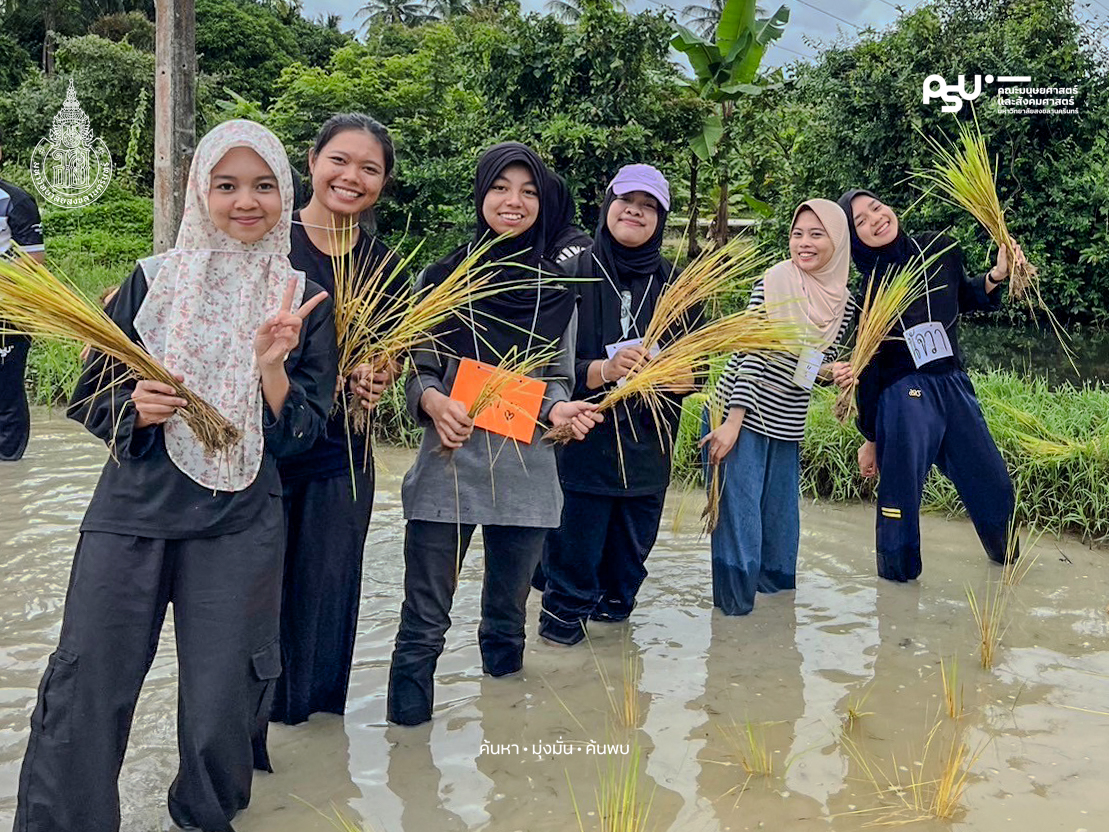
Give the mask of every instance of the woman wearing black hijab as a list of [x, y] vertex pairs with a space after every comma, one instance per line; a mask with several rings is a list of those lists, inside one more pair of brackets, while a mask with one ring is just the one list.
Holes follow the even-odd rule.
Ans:
[[[629, 617], [646, 572], [644, 564], [657, 536], [671, 465], [671, 448], [680, 415], [682, 393], [673, 393], [662, 432], [656, 425], [648, 407], [639, 404], [621, 410], [581, 441], [564, 447], [558, 464], [565, 500], [560, 528], [549, 535], [543, 564], [546, 577], [539, 631], [543, 638], [568, 646], [583, 640], [587, 620], [618, 622]], [[649, 354], [638, 340], [650, 321], [661, 293], [677, 273], [662, 256], [661, 246], [670, 199], [667, 181], [657, 169], [647, 165], [630, 165], [620, 169], [606, 192], [594, 245], [563, 265], [570, 275], [591, 279], [576, 283], [579, 305], [575, 395], [584, 399], [616, 383]]]
[[[902, 582], [917, 578], [921, 572], [919, 510], [925, 477], [934, 463], [954, 483], [990, 559], [1001, 564], [1006, 560], [1010, 522], [1015, 504], [1012, 485], [1004, 462], [988, 430], [971, 383], [964, 370], [958, 344], [959, 313], [981, 310], [996, 311], [1002, 302], [997, 287], [1008, 278], [1010, 265], [1004, 247], [999, 249], [996, 264], [985, 274], [968, 279], [961, 252], [948, 236], [932, 233], [910, 236], [901, 230], [897, 215], [871, 191], [856, 189], [845, 192], [838, 201], [848, 217], [854, 263], [862, 276], [861, 297], [865, 297], [869, 284], [914, 259], [936, 256], [927, 270], [927, 292], [907, 310], [858, 380], [858, 428], [866, 440], [858, 453], [860, 472], [866, 478], [882, 474], [878, 487], [877, 566], [879, 577]], [[1024, 257], [1017, 246], [1018, 263]]]
[[572, 401], [575, 295], [564, 285], [550, 281], [557, 268], [540, 255], [557, 220], [549, 171], [530, 147], [508, 142], [487, 149], [478, 162], [474, 195], [477, 223], [474, 240], [424, 271], [417, 288], [443, 280], [478, 242], [506, 234], [514, 235], [492, 247], [485, 260], [514, 264], [501, 267], [495, 280], [532, 283], [470, 303], [443, 326], [435, 345], [414, 352], [414, 371], [405, 384], [409, 411], [426, 428], [415, 463], [405, 476], [401, 494], [405, 517], [405, 595], [389, 678], [387, 718], [397, 724], [414, 725], [431, 720], [434, 698], [434, 671], [444, 645], [458, 572], [477, 524], [483, 527], [485, 574], [478, 639], [484, 672], [497, 677], [520, 671], [523, 659], [525, 610], [529, 579], [539, 559], [547, 529], [558, 526], [562, 503], [553, 448], [543, 441], [537, 425], [530, 443], [517, 443], [474, 426], [465, 406], [449, 396], [462, 357], [495, 364], [513, 348], [524, 353], [557, 342], [560, 357], [533, 375], [547, 383], [538, 421], [553, 425], [571, 424], [579, 439], [594, 425], [593, 405]]
[[594, 242], [576, 223], [576, 212], [572, 196], [563, 178], [552, 171], [551, 175], [554, 188], [559, 226], [546, 245], [546, 258], [555, 263], [561, 263], [582, 252]]

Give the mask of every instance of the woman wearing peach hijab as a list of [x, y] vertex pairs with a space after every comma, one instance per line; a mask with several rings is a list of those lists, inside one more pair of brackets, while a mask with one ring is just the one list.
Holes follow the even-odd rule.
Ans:
[[709, 431], [701, 441], [706, 463], [720, 466], [721, 495], [719, 520], [711, 541], [714, 605], [730, 616], [750, 613], [757, 593], [794, 589], [799, 539], [799, 447], [815, 378], [830, 378], [833, 359], [853, 317], [853, 303], [847, 286], [850, 263], [849, 231], [842, 210], [831, 200], [813, 199], [800, 204], [794, 214], [789, 241], [790, 258], [773, 266], [753, 288], [749, 307], [765, 306], [770, 317], [798, 323], [812, 344], [800, 356], [783, 353], [734, 353], [715, 391], [727, 417], [717, 429]]

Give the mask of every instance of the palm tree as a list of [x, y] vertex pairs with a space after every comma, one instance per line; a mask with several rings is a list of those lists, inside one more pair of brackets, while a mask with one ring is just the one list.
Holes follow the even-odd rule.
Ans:
[[355, 18], [363, 18], [362, 29], [377, 25], [395, 24], [412, 27], [426, 21], [427, 16], [422, 5], [414, 0], [369, 0], [355, 14]]
[[548, 0], [545, 5], [546, 11], [559, 20], [565, 23], [573, 24], [578, 22], [585, 11], [592, 7], [624, 8], [624, 0]]
[[449, 18], [468, 14], [471, 10], [468, 0], [424, 0], [425, 16], [432, 20], [445, 20]]
[[[692, 30], [704, 37], [710, 37], [718, 25], [726, 0], [704, 0], [703, 4], [690, 4], [683, 8], [680, 13]], [[756, 5], [755, 15], [761, 17], [766, 13], [763, 7]]]

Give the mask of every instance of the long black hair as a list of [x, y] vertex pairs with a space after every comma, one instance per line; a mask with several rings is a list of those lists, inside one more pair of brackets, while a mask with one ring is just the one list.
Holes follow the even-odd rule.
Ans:
[[[310, 158], [317, 159], [330, 142], [340, 133], [353, 130], [368, 133], [376, 139], [382, 148], [384, 160], [384, 175], [387, 188], [391, 179], [395, 164], [395, 150], [392, 137], [387, 128], [381, 123], [364, 113], [351, 112], [332, 115], [321, 127], [317, 134]], [[372, 234], [376, 231], [376, 215], [373, 205], [360, 215], [359, 224], [367, 233]]]

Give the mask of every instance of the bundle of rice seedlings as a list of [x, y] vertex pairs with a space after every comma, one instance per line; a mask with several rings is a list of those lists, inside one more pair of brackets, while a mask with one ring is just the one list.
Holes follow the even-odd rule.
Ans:
[[1008, 625], [1006, 615], [1009, 597], [1004, 580], [987, 581], [987, 587], [981, 603], [976, 592], [968, 583], [966, 591], [970, 608], [979, 632], [979, 641], [981, 666], [985, 669], [990, 669], [994, 666], [997, 650]]
[[643, 335], [643, 344], [650, 347], [661, 344], [666, 337], [688, 330], [687, 324], [694, 310], [707, 308], [726, 294], [756, 280], [770, 264], [770, 258], [752, 241], [737, 236], [722, 246], [708, 248], [686, 266], [660, 296]]
[[[123, 364], [128, 370], [127, 377], [160, 382], [171, 386], [176, 394], [188, 403], [177, 411], [209, 454], [215, 454], [238, 442], [242, 433], [211, 405], [192, 392], [142, 347], [127, 336], [99, 305], [88, 300], [67, 282], [17, 248], [15, 260], [0, 258], [0, 314], [11, 326], [10, 332], [87, 344], [93, 349]], [[125, 377], [116, 377], [113, 383], [121, 383]]]
[[[677, 379], [692, 378], [695, 387], [703, 385], [710, 377], [715, 357], [735, 352], [797, 352], [804, 343], [805, 333], [794, 323], [772, 319], [761, 308], [744, 310], [714, 320], [681, 335], [661, 349], [659, 353], [627, 377], [625, 384], [609, 389], [598, 403], [598, 412], [602, 413], [621, 405], [626, 407], [636, 400], [644, 402], [652, 416], [661, 444], [669, 445], [669, 433], [664, 425], [673, 405], [665, 395]], [[563, 443], [572, 439], [572, 432], [566, 428], [558, 428], [547, 432], [544, 438]], [[622, 451], [618, 443], [621, 469], [623, 465]]]
[[1036, 267], [1028, 263], [1016, 264], [1014, 242], [1009, 231], [996, 189], [996, 170], [988, 152], [975, 115], [974, 121], [960, 124], [958, 139], [945, 143], [932, 136], [924, 136], [936, 155], [933, 166], [927, 170], [917, 171], [912, 175], [936, 186], [947, 201], [971, 213], [985, 229], [995, 244], [1006, 249], [1010, 265], [1010, 293], [1020, 300], [1030, 291], [1034, 294], [1036, 303], [1050, 314], [1040, 295]]
[[[645, 802], [640, 794], [639, 780], [642, 752], [637, 740], [631, 743], [629, 755], [618, 763], [610, 761], [604, 769], [598, 768], [595, 792], [596, 808], [594, 826], [589, 827], [589, 832], [646, 832], [654, 795], [654, 789]], [[570, 787], [571, 800], [579, 826], [579, 832], [587, 832], [587, 828], [567, 773], [567, 780]]]
[[[709, 463], [707, 490], [707, 501], [701, 516], [704, 522], [704, 532], [711, 535], [718, 525], [722, 484], [721, 482], [720, 463]], [[714, 388], [708, 395], [706, 405], [710, 430], [715, 430], [720, 427], [723, 422], [724, 405]]]
[[766, 736], [766, 725], [754, 723], [748, 718], [741, 727], [734, 723], [729, 727], [722, 727], [721, 731], [732, 746], [742, 767], [749, 777], [771, 777], [774, 773], [774, 760]]
[[912, 304], [924, 294], [926, 283], [926, 270], [936, 255], [925, 261], [915, 259], [888, 275], [881, 281], [871, 280], [861, 310], [853, 349], [848, 360], [854, 373], [855, 381], [850, 388], [839, 390], [833, 406], [833, 412], [840, 423], [846, 423], [856, 408], [855, 393], [859, 376], [874, 357], [896, 323]]

